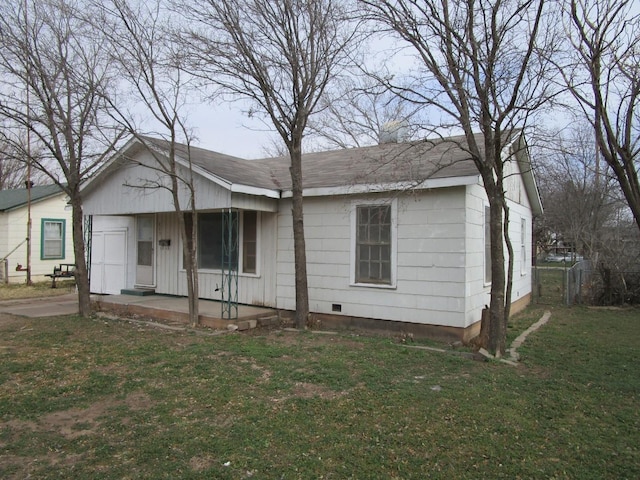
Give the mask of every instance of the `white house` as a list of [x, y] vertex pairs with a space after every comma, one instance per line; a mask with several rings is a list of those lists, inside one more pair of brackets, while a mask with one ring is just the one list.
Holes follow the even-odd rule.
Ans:
[[[72, 229], [71, 210], [67, 208], [66, 196], [57, 185], [44, 185], [31, 188], [31, 222], [32, 226], [31, 265], [32, 280], [45, 280], [44, 275], [52, 273], [55, 266], [64, 263], [74, 264], [74, 257], [72, 239]], [[0, 279], [5, 282], [17, 283], [26, 281], [27, 253], [27, 230], [29, 206], [27, 188], [0, 191], [0, 261]]]
[[[307, 154], [303, 156], [304, 214], [310, 308], [315, 320], [333, 326], [356, 326], [466, 339], [476, 335], [483, 307], [489, 303], [490, 275], [487, 234], [488, 204], [480, 175], [466, 152], [462, 136], [410, 143], [389, 143], [368, 147]], [[246, 160], [191, 147], [198, 219], [200, 297], [219, 300], [225, 238], [233, 238], [229, 256], [236, 272], [238, 303], [274, 307], [285, 313], [295, 310], [294, 266], [289, 158]], [[185, 296], [187, 291], [178, 224], [169, 192], [151, 187], [168, 181], [161, 173], [148, 167], [154, 165], [154, 157], [138, 140], [131, 140], [84, 189], [84, 213], [93, 216], [91, 292], [113, 294], [135, 287], [155, 288], [156, 293]], [[510, 215], [509, 228], [516, 258], [512, 304], [515, 311], [529, 302], [531, 291], [531, 228], [533, 216], [543, 211], [523, 138], [517, 134], [505, 154]], [[188, 160], [187, 149], [183, 145], [178, 149], [183, 173]], [[150, 140], [156, 153], [162, 155], [168, 145], [158, 140]], [[232, 228], [223, 219], [233, 218]]]

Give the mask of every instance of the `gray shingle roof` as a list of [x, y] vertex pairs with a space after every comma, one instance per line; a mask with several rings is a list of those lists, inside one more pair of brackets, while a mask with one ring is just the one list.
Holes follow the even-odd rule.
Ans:
[[[414, 182], [418, 183], [427, 179], [468, 176], [479, 174], [466, 149], [466, 142], [463, 135], [444, 139], [428, 140], [417, 142], [391, 143], [365, 147], [304, 154], [302, 159], [303, 163], [303, 188], [346, 187], [354, 185], [386, 184], [400, 182]], [[191, 146], [191, 161], [208, 172], [235, 184], [278, 190], [290, 190], [289, 157], [280, 157], [255, 160], [247, 160]], [[179, 145], [177, 149], [182, 158], [187, 158], [187, 146]], [[167, 142], [149, 138], [160, 148], [167, 148]]]
[[[28, 201], [28, 193], [26, 188], [18, 189], [4, 190], [0, 191], [0, 211], [5, 211], [22, 206], [26, 205]], [[31, 200], [35, 202], [60, 193], [61, 189], [58, 185], [52, 184], [54, 185], [35, 186], [31, 188]]]

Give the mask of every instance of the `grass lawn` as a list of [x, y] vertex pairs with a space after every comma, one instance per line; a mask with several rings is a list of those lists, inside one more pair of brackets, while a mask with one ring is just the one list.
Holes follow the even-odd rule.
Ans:
[[62, 280], [58, 279], [56, 283], [56, 288], [51, 288], [51, 281], [34, 282], [30, 287], [23, 283], [9, 284], [0, 283], [0, 301], [18, 299], [38, 297], [46, 297], [63, 295], [71, 293], [75, 293], [75, 284], [74, 280]]
[[633, 479], [640, 478], [640, 311], [535, 305], [513, 319], [508, 333], [511, 340], [551, 307], [552, 320], [529, 338], [519, 350], [523, 363], [516, 368], [499, 362], [482, 363], [451, 355], [409, 348], [389, 339], [362, 336], [280, 332], [205, 336], [152, 329], [125, 321], [88, 320], [73, 316], [45, 319], [0, 317], [0, 478], [103, 479], [313, 479], [406, 479], [410, 478], [475, 479]]

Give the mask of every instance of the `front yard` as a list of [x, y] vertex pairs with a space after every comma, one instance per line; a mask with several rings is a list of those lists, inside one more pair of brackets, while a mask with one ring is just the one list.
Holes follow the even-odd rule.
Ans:
[[[210, 336], [162, 331], [125, 321], [63, 317], [44, 319], [0, 317], [0, 478], [182, 479], [439, 478], [445, 479], [640, 478], [640, 311], [555, 307], [550, 322], [530, 337], [519, 350], [523, 362], [518, 368], [497, 362], [481, 363], [458, 356], [410, 348], [395, 340], [362, 336], [280, 332]], [[510, 340], [540, 317], [544, 309], [535, 306], [513, 320], [509, 333]]]

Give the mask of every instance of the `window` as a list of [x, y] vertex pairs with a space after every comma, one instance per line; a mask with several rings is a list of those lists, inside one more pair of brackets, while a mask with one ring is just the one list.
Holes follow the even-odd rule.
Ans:
[[242, 269], [244, 273], [248, 273], [255, 274], [257, 265], [257, 212], [253, 211], [245, 211], [243, 214], [243, 226], [242, 233], [243, 237], [242, 246], [242, 251], [243, 265]]
[[485, 283], [491, 283], [492, 279], [491, 250], [490, 225], [490, 207], [485, 205], [484, 216], [484, 244], [485, 270], [484, 275]]
[[526, 275], [528, 269], [526, 251], [526, 229], [527, 223], [525, 218], [521, 218], [521, 240], [520, 244], [521, 252], [521, 256], [520, 260], [521, 264], [521, 275]]
[[41, 224], [41, 259], [65, 259], [65, 219], [42, 219]]
[[356, 207], [356, 228], [355, 279], [356, 283], [381, 284], [392, 285], [392, 236], [391, 205], [361, 205]]
[[[215, 212], [213, 213], [198, 213], [197, 237], [198, 247], [197, 256], [198, 268], [217, 270], [222, 270], [224, 263], [228, 258], [230, 252], [231, 264], [225, 264], [225, 269], [238, 269], [239, 251], [239, 212]], [[257, 212], [247, 211], [242, 214], [242, 272], [247, 273], [256, 273], [257, 259]], [[193, 226], [192, 218], [190, 213], [186, 213], [184, 218], [188, 237], [190, 237]]]

